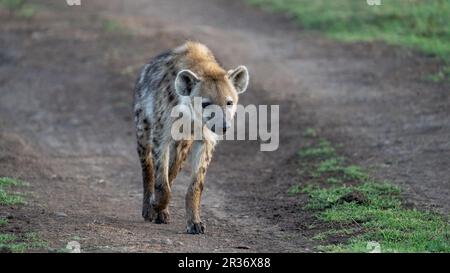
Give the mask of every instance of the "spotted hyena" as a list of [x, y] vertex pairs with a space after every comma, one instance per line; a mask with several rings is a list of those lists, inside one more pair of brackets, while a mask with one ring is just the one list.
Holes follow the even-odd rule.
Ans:
[[[244, 92], [247, 88], [249, 76], [245, 66], [240, 66], [235, 69], [227, 71], [220, 66], [210, 50], [204, 44], [188, 42], [181, 46], [155, 57], [143, 69], [136, 83], [134, 107], [137, 142], [137, 148], [142, 169], [143, 181], [143, 200], [142, 215], [145, 220], [157, 223], [168, 223], [169, 219], [168, 205], [171, 197], [171, 186], [189, 153], [191, 154], [191, 180], [185, 199], [187, 227], [187, 232], [194, 234], [204, 233], [205, 227], [200, 218], [200, 202], [206, 171], [212, 157], [218, 134], [222, 134], [229, 127], [235, 112], [239, 94]], [[192, 116], [192, 124], [196, 118], [200, 120], [202, 135], [200, 139], [188, 138], [176, 141], [171, 134], [171, 128], [175, 120], [170, 113], [174, 106], [187, 105], [191, 111], [195, 111]], [[221, 115], [220, 126], [211, 125], [202, 111], [198, 112], [193, 106], [194, 98], [201, 99], [201, 108], [205, 108], [211, 105], [218, 107], [229, 114]]]

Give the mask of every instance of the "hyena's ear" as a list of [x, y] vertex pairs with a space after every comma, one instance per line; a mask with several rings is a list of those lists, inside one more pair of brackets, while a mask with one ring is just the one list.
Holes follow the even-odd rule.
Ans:
[[182, 96], [190, 96], [195, 86], [200, 80], [195, 73], [190, 70], [185, 69], [187, 70], [181, 70], [177, 75], [175, 81], [175, 89], [178, 94]]
[[240, 66], [236, 68], [236, 69], [228, 71], [228, 76], [230, 80], [234, 86], [238, 94], [245, 92], [248, 86], [249, 80], [249, 74], [247, 68], [244, 66]]

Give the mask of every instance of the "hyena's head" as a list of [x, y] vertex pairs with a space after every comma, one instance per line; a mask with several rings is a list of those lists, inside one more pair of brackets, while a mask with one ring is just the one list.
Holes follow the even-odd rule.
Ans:
[[216, 134], [223, 134], [231, 125], [237, 108], [238, 96], [247, 90], [249, 79], [248, 69], [244, 66], [240, 66], [235, 69], [226, 72], [210, 75], [206, 74], [202, 76], [198, 76], [192, 70], [183, 70], [178, 73], [175, 82], [175, 90], [182, 96], [189, 96], [190, 102], [193, 107], [195, 117], [202, 120], [202, 124]]

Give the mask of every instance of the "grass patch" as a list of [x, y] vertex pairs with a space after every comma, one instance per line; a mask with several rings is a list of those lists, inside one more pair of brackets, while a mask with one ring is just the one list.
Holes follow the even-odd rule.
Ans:
[[314, 176], [319, 176], [325, 173], [335, 172], [342, 171], [343, 167], [341, 166], [341, 162], [340, 158], [334, 158], [336, 157], [332, 158], [326, 159], [319, 163], [319, 165], [316, 170], [314, 174]]
[[[351, 186], [341, 185], [328, 188], [314, 187], [305, 187], [301, 192], [310, 194], [310, 200], [307, 207], [311, 209], [321, 210], [327, 208], [331, 209], [321, 213], [320, 218], [327, 221], [332, 221], [344, 223], [350, 223], [354, 221], [358, 222], [369, 219], [362, 215], [355, 214], [351, 216], [351, 218], [338, 217], [339, 210], [335, 211], [333, 208], [339, 207], [340, 209], [342, 204], [351, 203], [362, 203], [362, 205], [366, 205], [382, 209], [386, 209], [400, 206], [400, 201], [398, 197], [400, 192], [398, 188], [393, 185], [388, 183], [368, 182], [362, 184]], [[342, 211], [343, 215], [347, 212]], [[345, 198], [350, 195], [351, 197]], [[346, 221], [350, 219], [352, 221]], [[352, 196], [357, 196], [352, 198]]]
[[17, 16], [24, 18], [31, 18], [36, 14], [36, 10], [35, 6], [30, 5], [26, 5], [21, 8], [21, 9], [16, 12]]
[[115, 20], [109, 19], [105, 19], [103, 22], [103, 28], [106, 32], [117, 33], [123, 32], [125, 31], [125, 27], [119, 22]]
[[309, 147], [301, 150], [299, 153], [300, 156], [306, 159], [314, 160], [323, 159], [318, 162], [317, 166], [312, 174], [313, 177], [327, 176], [326, 182], [332, 184], [342, 181], [341, 177], [346, 180], [353, 180], [366, 181], [368, 178], [368, 174], [360, 167], [355, 165], [345, 166], [343, 158], [337, 156], [335, 148], [329, 142], [325, 140], [321, 140], [317, 147]]
[[0, 218], [0, 226], [4, 226], [4, 225], [8, 224], [8, 220], [5, 218]]
[[[34, 233], [25, 233], [20, 235], [12, 234], [4, 234], [0, 233], [0, 249], [5, 249], [9, 250], [13, 252], [23, 252], [34, 249], [42, 249], [47, 247], [46, 243], [40, 239], [38, 235]], [[6, 177], [0, 177], [0, 205], [11, 205], [24, 204], [25, 201], [22, 195], [17, 193], [12, 193], [8, 190], [13, 187], [28, 186], [28, 184], [24, 182], [12, 178]], [[0, 218], [0, 227], [9, 224], [8, 220], [4, 218]]]
[[450, 79], [450, 74], [445, 72], [450, 69], [450, 0], [435, 0], [423, 1], [411, 0], [407, 1], [389, 0], [381, 0], [382, 6], [369, 6], [365, 0], [342, 0], [338, 1], [320, 0], [311, 1], [307, 0], [245, 0], [248, 2], [273, 11], [286, 13], [291, 15], [305, 28], [323, 32], [328, 36], [341, 41], [368, 41], [381, 40], [391, 44], [400, 45], [419, 50], [425, 53], [439, 57], [446, 61], [447, 65], [434, 80], [443, 78]]
[[0, 0], [0, 6], [9, 10], [14, 11], [20, 10], [21, 8], [25, 6], [25, 4], [29, 1], [25, 0]]
[[368, 242], [375, 241], [379, 243], [383, 252], [450, 252], [450, 227], [447, 221], [444, 217], [428, 212], [423, 212], [415, 210], [409, 210], [398, 207], [386, 208], [378, 207], [372, 204], [363, 206], [349, 203], [338, 205], [321, 213], [321, 217], [329, 221], [342, 223], [343, 222], [359, 222], [365, 233], [352, 238], [345, 244], [326, 246], [330, 251], [347, 252], [360, 252], [366, 250]]
[[337, 229], [332, 229], [327, 231], [316, 234], [312, 239], [315, 240], [323, 241], [332, 236], [333, 237], [337, 237], [346, 236], [354, 234], [357, 230], [353, 228], [342, 228], [342, 229], [335, 230]]
[[0, 205], [13, 205], [22, 204], [26, 203], [22, 195], [18, 193], [10, 192], [10, 189], [14, 187], [24, 186], [28, 184], [25, 183], [11, 178], [5, 177], [0, 177]]
[[[369, 241], [379, 244], [382, 252], [450, 252], [450, 225], [447, 217], [431, 212], [405, 208], [402, 204], [400, 188], [388, 182], [374, 181], [360, 166], [347, 164], [345, 158], [337, 156], [336, 151], [328, 141], [321, 140], [318, 144], [302, 149], [299, 154], [303, 162], [302, 166], [307, 169], [303, 172], [307, 184], [303, 185], [293, 185], [289, 191], [290, 194], [306, 193], [309, 197], [306, 208], [314, 212], [318, 220], [332, 227], [330, 230], [313, 235], [313, 239], [326, 243], [318, 249], [333, 252], [367, 252], [372, 249], [368, 246]], [[338, 236], [343, 243], [328, 243]]]
[[4, 8], [4, 9], [8, 10], [9, 14], [12, 15], [16, 15], [23, 18], [30, 18], [34, 16], [36, 12], [36, 9], [34, 5], [29, 4], [29, 0], [0, 0], [0, 8]]
[[304, 133], [303, 136], [312, 138], [317, 137], [317, 133], [315, 129], [313, 128], [307, 128]]
[[[36, 233], [30, 232], [25, 233], [21, 232], [19, 234], [11, 233], [2, 233], [2, 230], [6, 230], [10, 222], [5, 218], [0, 218], [0, 250], [8, 252], [24, 252], [34, 250], [47, 249], [47, 243], [39, 238], [39, 237]], [[25, 202], [23, 195], [18, 193], [11, 192], [10, 190], [15, 187], [20, 187], [27, 186], [29, 184], [9, 177], [0, 177], [0, 205], [8, 206], [20, 204], [24, 204]]]
[[48, 244], [44, 241], [40, 239], [36, 233], [26, 233], [19, 237], [13, 234], [0, 234], [0, 249], [6, 249], [12, 252], [17, 252], [21, 253], [26, 251], [44, 249], [48, 249]]
[[345, 179], [354, 180], [364, 181], [368, 180], [369, 176], [368, 175], [361, 167], [353, 165], [351, 165], [343, 168], [342, 171]]
[[322, 139], [317, 147], [310, 147], [303, 149], [299, 152], [299, 155], [304, 158], [327, 158], [332, 157], [336, 155], [336, 151], [335, 150], [328, 141]]
[[288, 192], [290, 194], [297, 194], [303, 192], [303, 190], [299, 185], [295, 185], [291, 187]]
[[342, 180], [338, 178], [334, 177], [329, 177], [325, 179], [325, 182], [330, 185], [335, 185], [343, 182], [342, 181]]
[[3, 186], [27, 186], [28, 184], [22, 181], [15, 179], [7, 177], [0, 177], [0, 187]]
[[445, 81], [450, 79], [450, 65], [443, 67], [438, 73], [431, 75], [428, 76], [427, 79], [432, 82], [437, 83]]

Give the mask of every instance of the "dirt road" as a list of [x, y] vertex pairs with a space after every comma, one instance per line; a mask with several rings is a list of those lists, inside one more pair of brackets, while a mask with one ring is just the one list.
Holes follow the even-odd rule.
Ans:
[[[76, 8], [52, 1], [38, 1], [41, 7], [34, 19], [8, 19], [3, 13], [0, 20], [0, 176], [17, 177], [30, 183], [29, 205], [16, 208], [2, 208], [1, 214], [9, 215], [15, 232], [35, 230], [57, 250], [72, 240], [80, 241], [83, 251], [216, 252], [304, 252], [314, 250], [314, 242], [308, 239], [305, 225], [312, 216], [302, 208], [304, 197], [286, 195], [287, 189], [297, 181], [296, 153], [303, 143], [302, 134], [307, 127], [316, 128], [320, 135], [342, 144], [342, 151], [353, 161], [371, 168], [373, 176], [397, 183], [405, 189], [406, 200], [419, 206], [432, 206], [449, 213], [450, 126], [449, 85], [431, 84], [422, 79], [426, 75], [438, 69], [439, 60], [379, 43], [340, 44], [303, 31], [285, 19], [258, 11], [235, 0], [167, 0], [103, 1], [95, 0]], [[135, 146], [131, 106], [133, 84], [137, 71], [153, 55], [182, 43], [186, 39], [199, 40], [211, 47], [227, 68], [246, 63], [252, 78], [250, 89], [241, 99], [242, 104], [280, 104], [280, 148], [275, 152], [259, 152], [259, 142], [224, 142], [219, 145], [208, 173], [202, 208], [207, 231], [203, 236], [184, 235], [184, 194], [188, 183], [186, 172], [176, 179], [171, 209], [173, 222], [169, 225], [145, 224], [140, 216], [141, 181]]]

